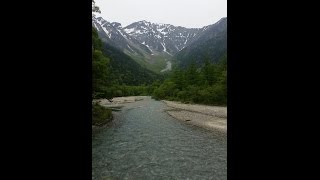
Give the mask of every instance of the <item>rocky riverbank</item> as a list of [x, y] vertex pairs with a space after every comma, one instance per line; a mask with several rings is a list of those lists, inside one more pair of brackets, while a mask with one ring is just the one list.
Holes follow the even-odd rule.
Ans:
[[147, 96], [130, 96], [126, 97], [115, 97], [109, 101], [108, 99], [96, 99], [92, 101], [95, 102], [99, 102], [100, 105], [107, 107], [120, 107], [124, 106], [122, 104], [128, 103], [132, 103], [133, 102], [142, 100], [146, 97], [149, 97]]
[[227, 107], [211, 106], [202, 105], [190, 104], [184, 104], [179, 102], [162, 100], [170, 108], [166, 110], [167, 113], [176, 119], [183, 121], [188, 124], [189, 124], [210, 130], [215, 131], [219, 131], [225, 133], [227, 132]]
[[[202, 105], [192, 104], [185, 104], [178, 102], [173, 101], [161, 100], [169, 107], [165, 111], [171, 116], [176, 119], [183, 121], [185, 123], [203, 128], [212, 131], [218, 131], [223, 133], [227, 133], [227, 107], [213, 106]], [[118, 111], [127, 104], [143, 100], [150, 96], [129, 96], [127, 97], [115, 97], [110, 101], [106, 99], [95, 99], [94, 102], [99, 102], [99, 104], [105, 107], [112, 109], [112, 111]]]
[[[97, 119], [97, 117], [93, 117], [93, 122], [92, 127], [93, 131], [109, 126], [112, 121], [112, 117], [115, 115], [115, 111], [120, 111], [120, 107], [121, 109], [126, 103], [130, 103], [142, 100], [148, 96], [130, 96], [126, 97], [115, 97], [109, 101], [108, 99], [95, 99], [93, 100], [93, 104], [97, 103], [102, 106], [106, 108], [107, 108], [108, 111], [112, 110], [113, 111], [111, 116], [109, 117], [105, 116], [107, 115], [101, 116], [104, 114], [106, 114], [106, 112], [103, 112], [100, 107], [100, 111], [95, 113], [94, 111], [93, 114], [93, 115], [97, 114], [103, 118], [105, 119], [101, 120], [103, 119], [99, 119], [99, 122], [101, 123], [96, 123]], [[97, 108], [93, 108], [93, 110], [97, 110]]]

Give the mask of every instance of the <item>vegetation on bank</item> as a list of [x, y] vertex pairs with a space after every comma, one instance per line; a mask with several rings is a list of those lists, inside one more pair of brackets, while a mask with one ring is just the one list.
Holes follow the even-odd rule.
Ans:
[[97, 103], [94, 103], [92, 106], [92, 125], [99, 126], [101, 126], [111, 121], [112, 119], [112, 113], [111, 109], [106, 108], [102, 106]]
[[126, 85], [114, 85], [110, 87], [106, 88], [102, 91], [100, 92], [96, 92], [94, 95], [94, 99], [106, 98], [111, 96], [112, 97], [117, 97], [136, 96], [151, 96], [153, 93], [154, 89], [156, 89], [159, 85], [160, 84], [159, 81], [157, 86], [156, 83], [154, 83], [150, 85], [130, 86]]
[[153, 95], [154, 99], [164, 99], [177, 101], [181, 101], [185, 103], [195, 103], [211, 105], [227, 105], [227, 55], [225, 55], [216, 64], [206, 61], [202, 67], [198, 67], [194, 64], [191, 64], [188, 68], [184, 69], [176, 69], [159, 87], [154, 90]]
[[[106, 81], [108, 76], [110, 75], [110, 68], [109, 66], [110, 62], [110, 58], [107, 57], [103, 55], [102, 48], [102, 43], [98, 36], [97, 31], [96, 32], [94, 28], [92, 28], [92, 96], [94, 97], [95, 93], [108, 86], [109, 82], [107, 81]], [[107, 123], [112, 120], [112, 113], [111, 109], [106, 108], [102, 106], [97, 103], [93, 103], [92, 106], [92, 125], [99, 126], [101, 126]], [[92, 0], [92, 12], [100, 12], [99, 7], [96, 6], [94, 0]], [[107, 97], [110, 98], [112, 97]]]

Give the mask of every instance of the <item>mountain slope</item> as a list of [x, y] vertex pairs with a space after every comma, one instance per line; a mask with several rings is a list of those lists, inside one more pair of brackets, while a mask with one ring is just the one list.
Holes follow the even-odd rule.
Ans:
[[126, 33], [122, 27], [120, 23], [115, 22], [111, 23], [101, 18], [101, 17], [97, 18], [93, 17], [92, 25], [98, 30], [99, 37], [107, 44], [115, 47], [119, 49], [123, 52], [131, 57], [142, 66], [149, 69], [155, 72], [160, 72], [164, 68], [166, 63], [166, 59], [169, 59], [171, 56], [164, 52], [153, 52], [147, 45], [140, 42], [132, 36]]
[[130, 57], [118, 49], [109, 45], [105, 43], [103, 43], [103, 49], [104, 54], [108, 57], [110, 57], [110, 63], [112, 74], [111, 73], [111, 78], [114, 82], [115, 84], [136, 85], [149, 84], [156, 80], [160, 78], [160, 76], [149, 70], [142, 67], [137, 63]]
[[117, 85], [135, 85], [149, 84], [156, 80], [161, 78], [161, 76], [142, 67], [137, 63], [130, 57], [118, 49], [107, 44], [101, 41], [95, 28], [92, 28], [92, 48], [93, 52], [92, 57], [92, 73], [93, 92], [102, 92], [112, 86]]
[[209, 26], [206, 30], [202, 32], [196, 40], [187, 47], [182, 50], [175, 55], [175, 59], [181, 68], [187, 66], [193, 62], [197, 64], [203, 64], [206, 58], [207, 59], [212, 62], [217, 62], [222, 56], [226, 54], [227, 50], [227, 18], [221, 18], [218, 22], [214, 24]]

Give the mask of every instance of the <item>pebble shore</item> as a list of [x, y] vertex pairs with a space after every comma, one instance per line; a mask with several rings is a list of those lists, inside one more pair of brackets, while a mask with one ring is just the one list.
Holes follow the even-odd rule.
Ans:
[[170, 108], [166, 110], [169, 115], [170, 115], [176, 119], [183, 121], [186, 123], [213, 131], [219, 131], [225, 133], [227, 132], [227, 107], [213, 106], [200, 105], [194, 104], [184, 104], [179, 102], [162, 100]]

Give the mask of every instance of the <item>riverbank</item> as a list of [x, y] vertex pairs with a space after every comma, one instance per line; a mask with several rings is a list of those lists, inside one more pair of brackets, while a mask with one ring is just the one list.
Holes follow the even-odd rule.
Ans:
[[[176, 119], [188, 124], [196, 126], [212, 131], [218, 131], [223, 133], [227, 133], [227, 107], [213, 106], [202, 105], [194, 104], [184, 104], [179, 102], [173, 101], [162, 100], [166, 105], [168, 107], [165, 111], [171, 116]], [[93, 100], [103, 106], [112, 109], [113, 116], [116, 113], [113, 111], [118, 111], [127, 104], [133, 103], [137, 101], [142, 101], [150, 96], [129, 96], [127, 97], [115, 97], [110, 101], [106, 99], [97, 99]], [[107, 124], [102, 127], [109, 126]], [[93, 126], [94, 129], [99, 128]]]
[[111, 121], [112, 121], [113, 118], [112, 111], [110, 108], [107, 108], [103, 106], [98, 103], [93, 103], [92, 106], [92, 126], [102, 126], [106, 124]]
[[[126, 97], [115, 97], [110, 101], [107, 99], [94, 99], [93, 101], [93, 106], [95, 106], [94, 104], [97, 103], [103, 107], [107, 108], [108, 111], [112, 111], [111, 117], [106, 114], [109, 112], [102, 112], [104, 111], [100, 108], [93, 108], [93, 121], [92, 127], [93, 131], [98, 130], [105, 127], [108, 127], [113, 120], [113, 118], [112, 118], [115, 114], [114, 110], [115, 111], [120, 111], [120, 108], [124, 107], [125, 104], [143, 100], [143, 99], [148, 96], [130, 96]], [[99, 119], [96, 117], [94, 117], [95, 114], [97, 114], [100, 116]], [[94, 110], [99, 110], [99, 111], [95, 113]]]
[[169, 115], [188, 124], [196, 126], [207, 129], [213, 131], [219, 131], [225, 133], [227, 132], [227, 107], [213, 106], [200, 105], [194, 104], [184, 104], [179, 102], [163, 100], [164, 103], [170, 108], [165, 111], [169, 114]]
[[101, 105], [107, 107], [123, 107], [122, 103], [123, 104], [127, 103], [131, 103], [133, 102], [143, 100], [145, 97], [149, 97], [147, 96], [129, 96], [125, 97], [113, 97], [115, 98], [111, 99], [111, 103], [109, 100], [105, 99], [94, 99], [93, 102], [97, 102]]

